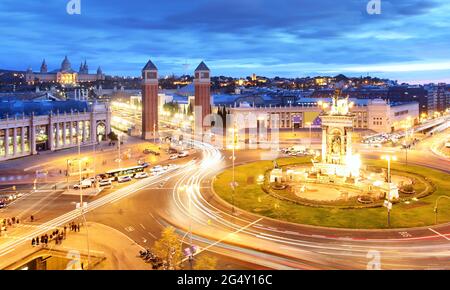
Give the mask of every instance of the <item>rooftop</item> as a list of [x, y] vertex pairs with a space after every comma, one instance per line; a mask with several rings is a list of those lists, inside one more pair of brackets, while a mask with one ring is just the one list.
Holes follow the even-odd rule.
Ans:
[[49, 115], [52, 111], [55, 115], [57, 112], [62, 113], [80, 112], [89, 111], [89, 104], [85, 101], [72, 100], [60, 101], [40, 100], [42, 101], [14, 101], [0, 102], [0, 118], [4, 120], [7, 116], [10, 118], [26, 116], [37, 115], [37, 116], [44, 115]]

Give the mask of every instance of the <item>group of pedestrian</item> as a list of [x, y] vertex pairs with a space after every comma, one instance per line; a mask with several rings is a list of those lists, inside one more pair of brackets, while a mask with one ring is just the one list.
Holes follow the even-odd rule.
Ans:
[[13, 218], [0, 219], [0, 236], [2, 232], [3, 231], [7, 231], [8, 227], [11, 227], [15, 225], [20, 223], [20, 221], [18, 217], [11, 217]]
[[55, 245], [59, 245], [63, 243], [61, 242], [66, 239], [67, 231], [68, 228], [70, 228], [70, 231], [76, 232], [80, 232], [80, 224], [74, 223], [76, 222], [72, 222], [68, 224], [70, 225], [65, 225], [64, 227], [60, 229], [56, 229], [50, 233], [42, 235], [32, 239], [31, 243], [32, 247], [42, 245], [43, 247], [47, 247], [49, 242], [54, 241], [55, 241]]
[[3, 219], [2, 222], [3, 226], [13, 226], [15, 224], [19, 224], [20, 222], [19, 218], [17, 217], [13, 217], [11, 218]]
[[72, 222], [69, 224], [71, 228], [71, 231], [78, 232], [80, 232], [80, 224], [77, 224], [73, 222]]

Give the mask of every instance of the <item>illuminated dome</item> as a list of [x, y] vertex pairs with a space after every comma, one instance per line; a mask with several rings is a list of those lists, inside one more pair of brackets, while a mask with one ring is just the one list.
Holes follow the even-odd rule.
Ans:
[[71, 68], [71, 64], [66, 55], [65, 58], [62, 63], [61, 66], [61, 71], [64, 72], [68, 72], [72, 70]]

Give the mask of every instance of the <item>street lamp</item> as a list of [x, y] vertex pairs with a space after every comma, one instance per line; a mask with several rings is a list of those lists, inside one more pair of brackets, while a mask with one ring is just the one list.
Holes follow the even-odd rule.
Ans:
[[450, 200], [450, 197], [446, 196], [442, 195], [444, 196], [440, 196], [436, 199], [435, 208], [434, 206], [435, 220], [435, 224], [437, 224], [438, 214], [438, 203], [441, 198], [445, 198]]
[[185, 233], [181, 241], [181, 249], [184, 242], [185, 237], [189, 234], [189, 241], [190, 239], [189, 246], [190, 252], [189, 257], [190, 267], [192, 271], [193, 267], [193, 254], [192, 231], [192, 205], [191, 207], [192, 199], [191, 194], [193, 194], [192, 189], [193, 191], [192, 186], [183, 186], [178, 189], [182, 191], [183, 191], [187, 194], [188, 198], [188, 202], [189, 220], [189, 231]]
[[311, 132], [312, 122], [307, 122], [306, 125], [309, 126], [309, 138], [310, 142], [309, 147], [311, 150], [312, 146], [312, 134]]
[[381, 159], [386, 160], [388, 164], [387, 181], [389, 183], [391, 183], [391, 161], [396, 161], [397, 159], [397, 157], [395, 156], [387, 155], [383, 155], [381, 158]]
[[[389, 155], [383, 155], [385, 156], [380, 157], [388, 162], [388, 167], [387, 180], [389, 188], [390, 191], [390, 186], [392, 181], [391, 178], [391, 161], [396, 161], [398, 157]], [[391, 196], [391, 195], [389, 192], [387, 198], [384, 202], [383, 206], [387, 208], [388, 218], [387, 223], [388, 221], [388, 227], [390, 227], [390, 215], [392, 207]]]
[[232, 151], [232, 185], [231, 183], [232, 191], [232, 214], [234, 214], [234, 199], [235, 189], [237, 185], [235, 179], [235, 158], [236, 160], [235, 154], [235, 150], [238, 149], [238, 138], [237, 125], [235, 121], [233, 126], [234, 127], [229, 129], [232, 134], [232, 144], [228, 146], [231, 147]]

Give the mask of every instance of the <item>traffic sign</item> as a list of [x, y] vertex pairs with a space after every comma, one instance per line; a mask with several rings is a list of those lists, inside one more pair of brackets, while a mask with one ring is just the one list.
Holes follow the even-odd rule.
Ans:
[[393, 209], [392, 208], [392, 203], [387, 200], [385, 200], [383, 206], [387, 208], [389, 210]]

